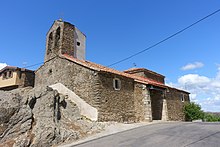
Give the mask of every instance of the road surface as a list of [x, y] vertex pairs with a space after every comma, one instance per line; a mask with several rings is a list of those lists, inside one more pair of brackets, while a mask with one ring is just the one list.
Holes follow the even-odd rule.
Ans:
[[107, 136], [96, 139], [79, 144], [74, 147], [220, 147], [220, 123], [207, 123], [197, 122], [193, 123], [189, 122], [161, 122], [163, 123], [158, 123], [140, 127], [126, 131]]

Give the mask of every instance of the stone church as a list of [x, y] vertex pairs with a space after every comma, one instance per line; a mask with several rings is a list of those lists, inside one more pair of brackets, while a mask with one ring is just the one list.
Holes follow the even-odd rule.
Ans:
[[59, 83], [65, 87], [70, 93], [74, 94], [75, 100], [79, 102], [78, 104], [82, 109], [82, 111], [92, 111], [84, 113], [93, 113], [88, 115], [95, 120], [100, 121], [134, 122], [158, 120], [184, 120], [183, 105], [189, 101], [189, 93], [185, 91], [167, 86], [164, 82], [164, 76], [144, 68], [133, 68], [122, 72], [85, 60], [85, 48], [86, 36], [78, 29], [73, 25], [67, 22], [60, 20], [56, 20], [48, 31], [46, 38], [46, 48], [44, 64], [40, 68], [35, 71], [35, 87], [39, 86], [52, 85]]
[[96, 121], [102, 121], [133, 122], [160, 120], [184, 120], [185, 118], [183, 111], [184, 104], [189, 102], [189, 93], [185, 91], [167, 86], [164, 82], [165, 76], [144, 68], [133, 68], [122, 72], [85, 60], [85, 50], [86, 36], [78, 29], [73, 25], [67, 22], [60, 20], [56, 20], [48, 31], [46, 38], [46, 48], [44, 64], [35, 71], [32, 71], [15, 67], [6, 67], [0, 71], [0, 90], [9, 90], [20, 87], [32, 86], [37, 87], [43, 87], [47, 86], [56, 90], [78, 106], [81, 114], [89, 119]]

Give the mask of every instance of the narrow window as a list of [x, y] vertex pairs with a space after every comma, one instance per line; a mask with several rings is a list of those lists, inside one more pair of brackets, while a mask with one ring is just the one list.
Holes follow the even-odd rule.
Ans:
[[49, 36], [48, 45], [47, 55], [48, 53], [49, 55], [52, 51], [53, 39], [53, 32], [51, 32]]
[[7, 72], [4, 72], [3, 75], [3, 79], [6, 79], [7, 77]]
[[20, 80], [22, 76], [22, 75], [21, 71], [16, 72], [18, 73], [18, 76]]
[[55, 38], [55, 47], [58, 47], [59, 46], [60, 34], [60, 27], [58, 27], [56, 31]]
[[9, 71], [8, 74], [8, 78], [12, 78], [13, 76], [12, 71]]
[[185, 101], [184, 98], [184, 94], [181, 94], [181, 101], [184, 102]]
[[115, 90], [120, 90], [121, 88], [121, 83], [120, 79], [116, 78], [114, 78], [113, 81], [113, 86]]
[[52, 73], [52, 69], [49, 69], [48, 74], [49, 75], [53, 74]]

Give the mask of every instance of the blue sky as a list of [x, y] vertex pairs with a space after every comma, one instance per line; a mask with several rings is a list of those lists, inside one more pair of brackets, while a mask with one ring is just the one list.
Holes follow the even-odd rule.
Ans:
[[[209, 1], [201, 0], [186, 0], [182, 1], [172, 0], [163, 1], [159, 0], [84, 0], [78, 1], [74, 0], [70, 1], [64, 0], [60, 1], [56, 0], [51, 1], [47, 0], [29, 1], [28, 0], [18, 1], [7, 0], [0, 2], [0, 16], [1, 20], [0, 27], [0, 64], [5, 63], [9, 65], [17, 66], [21, 67], [43, 62], [45, 49], [46, 34], [54, 20], [61, 18], [64, 20], [76, 25], [87, 36], [86, 59], [104, 65], [108, 65], [146, 48], [185, 27], [212, 12], [220, 8], [220, 1], [216, 0]], [[220, 44], [220, 12], [181, 34], [142, 54], [112, 67], [116, 69], [123, 70], [134, 67], [134, 63], [139, 67], [144, 67], [157, 72], [166, 76], [166, 80], [167, 84], [186, 89], [192, 93], [192, 100], [200, 104], [205, 111], [220, 111], [220, 60], [219, 56]], [[32, 69], [37, 69], [39, 65], [31, 68]]]

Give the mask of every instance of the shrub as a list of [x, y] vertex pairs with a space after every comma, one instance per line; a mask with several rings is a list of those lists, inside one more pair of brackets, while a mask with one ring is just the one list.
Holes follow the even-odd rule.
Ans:
[[206, 113], [205, 113], [204, 117], [204, 121], [211, 122], [215, 122], [220, 121], [220, 117], [212, 114]]
[[204, 117], [204, 113], [201, 109], [201, 106], [200, 105], [193, 102], [185, 104], [184, 109], [185, 117], [186, 121], [190, 121], [194, 120], [203, 119]]

